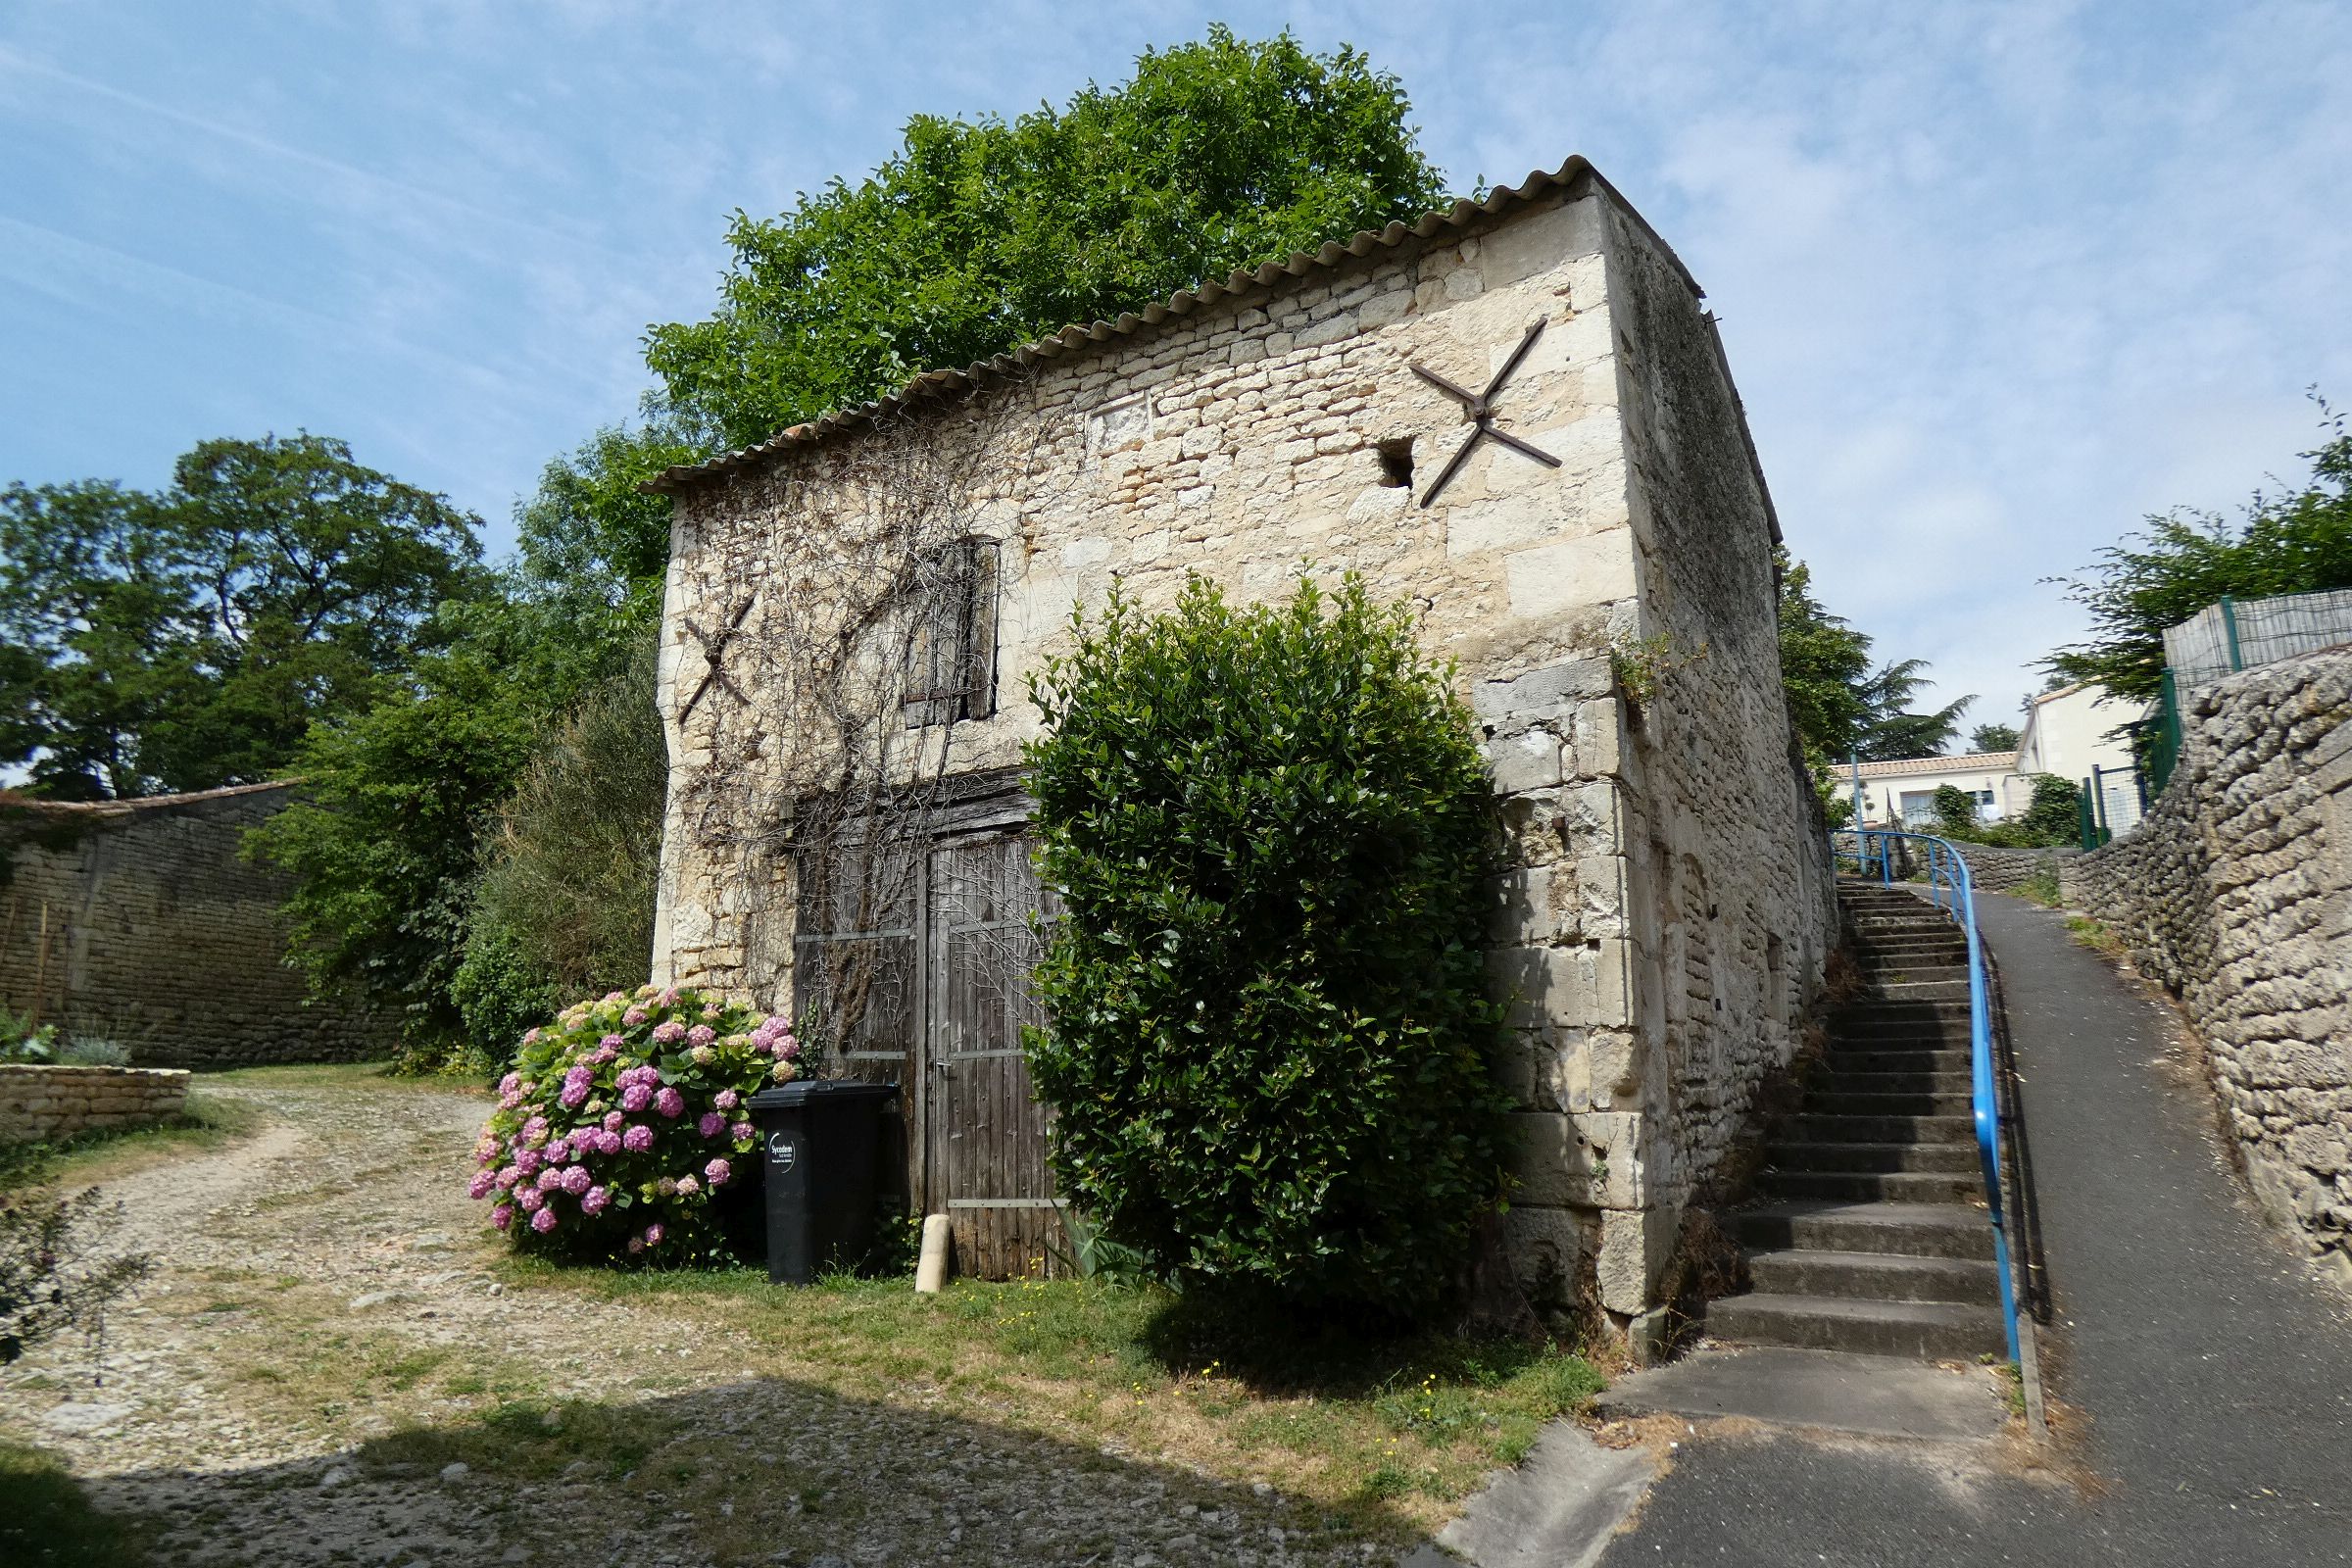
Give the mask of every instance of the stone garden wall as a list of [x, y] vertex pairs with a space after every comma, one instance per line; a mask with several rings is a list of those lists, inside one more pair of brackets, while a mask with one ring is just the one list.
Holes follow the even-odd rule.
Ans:
[[2303, 1234], [2347, 1285], [2352, 1287], [2352, 651], [2340, 650], [2282, 661], [2198, 687], [2183, 698], [2184, 746], [2168, 786], [2133, 833], [2068, 862], [2063, 884], [2069, 900], [2113, 927], [2141, 970], [2173, 991], [2207, 1044], [2216, 1089], [2245, 1153], [2249, 1177], [2267, 1207]]
[[0, 1064], [0, 1140], [55, 1140], [84, 1131], [135, 1127], [175, 1115], [184, 1107], [190, 1074], [183, 1070], [63, 1065]]
[[76, 1037], [116, 1040], [139, 1066], [220, 1067], [286, 1061], [343, 1060], [389, 1054], [397, 1040], [392, 1020], [342, 1008], [306, 1005], [307, 982], [287, 964], [277, 912], [291, 886], [286, 876], [241, 858], [242, 836], [283, 807], [293, 786], [267, 784], [179, 796], [89, 804], [9, 802], [0, 822], [10, 872], [0, 887], [0, 1003]]
[[1968, 867], [1973, 887], [1982, 892], [2008, 892], [2040, 875], [2063, 876], [2065, 863], [2082, 853], [2074, 847], [2024, 848], [1991, 846], [1954, 840], [1954, 844]]

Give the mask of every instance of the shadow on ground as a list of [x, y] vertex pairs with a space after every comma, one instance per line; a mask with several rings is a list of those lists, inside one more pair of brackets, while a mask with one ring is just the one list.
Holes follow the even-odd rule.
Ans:
[[784, 1379], [748, 1381], [630, 1403], [516, 1404], [444, 1425], [406, 1427], [326, 1458], [228, 1471], [152, 1470], [85, 1479], [92, 1503], [132, 1523], [155, 1564], [485, 1563], [799, 1564], [808, 1565], [1041, 1562], [1083, 1564], [1357, 1563], [1389, 1560], [1415, 1536], [1403, 1518], [1369, 1497], [1338, 1516], [1180, 1467], [908, 1407], [853, 1400]]

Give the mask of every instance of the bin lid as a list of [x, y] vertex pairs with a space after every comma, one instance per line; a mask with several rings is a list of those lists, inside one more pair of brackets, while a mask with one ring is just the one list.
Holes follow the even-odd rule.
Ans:
[[900, 1092], [896, 1082], [877, 1083], [863, 1080], [838, 1079], [804, 1079], [781, 1085], [774, 1085], [756, 1092], [745, 1103], [754, 1110], [802, 1106], [812, 1102], [853, 1102], [867, 1098], [882, 1099], [894, 1097]]

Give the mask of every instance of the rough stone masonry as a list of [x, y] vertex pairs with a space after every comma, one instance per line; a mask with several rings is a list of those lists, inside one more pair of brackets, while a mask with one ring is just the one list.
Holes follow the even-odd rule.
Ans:
[[2062, 885], [2069, 899], [2112, 926], [2143, 972], [2173, 991], [2207, 1046], [2215, 1088], [2244, 1153], [2249, 1179], [2267, 1208], [2305, 1239], [2324, 1267], [2352, 1290], [2352, 651], [2339, 649], [2280, 661], [2196, 687], [2184, 701], [2182, 748], [2166, 788], [2132, 834], [2067, 863]]
[[[1514, 1034], [1503, 1071], [1517, 1105], [1509, 1247], [1522, 1283], [1546, 1306], [1589, 1289], [1621, 1323], [1652, 1308], [1682, 1210], [1747, 1121], [1759, 1081], [1788, 1059], [1835, 930], [1834, 879], [1816, 808], [1793, 750], [1780, 680], [1773, 557], [1778, 529], [1711, 318], [1678, 259], [1612, 187], [1579, 159], [1488, 200], [1267, 266], [1094, 327], [1074, 327], [987, 366], [922, 377], [903, 393], [658, 482], [676, 505], [663, 632], [663, 701], [673, 763], [655, 956], [657, 978], [712, 985], [768, 1007], [792, 1005], [793, 863], [760, 850], [755, 814], [787, 815], [788, 760], [826, 738], [794, 724], [795, 672], [762, 661], [760, 626], [816, 597], [887, 501], [873, 477], [954, 432], [983, 431], [991, 460], [970, 466], [969, 525], [1000, 562], [990, 588], [991, 686], [975, 717], [935, 726], [952, 774], [1010, 769], [1038, 721], [1024, 682], [1065, 640], [1072, 607], [1099, 608], [1115, 578], [1144, 611], [1165, 608], [1195, 570], [1247, 600], [1284, 593], [1303, 562], [1416, 606], [1427, 646], [1455, 662], [1487, 746], [1516, 866], [1494, 887], [1491, 970]], [[1503, 368], [1537, 321], [1544, 327], [1494, 400], [1498, 426], [1559, 460], [1557, 467], [1487, 439], [1431, 501], [1433, 481], [1469, 431], [1462, 405], [1413, 367], [1477, 391]]]
[[291, 888], [289, 877], [241, 858], [242, 836], [284, 806], [294, 786], [274, 782], [177, 796], [86, 804], [14, 801], [2, 821], [10, 872], [0, 887], [0, 1002], [76, 1036], [116, 1041], [142, 1066], [224, 1067], [272, 1062], [358, 1059], [390, 1054], [397, 1041], [392, 1020], [329, 1004], [311, 1004], [304, 977], [287, 966], [278, 911]]

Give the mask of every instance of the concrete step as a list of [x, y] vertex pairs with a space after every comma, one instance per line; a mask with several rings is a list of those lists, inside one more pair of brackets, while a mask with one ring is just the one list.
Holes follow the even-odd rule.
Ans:
[[1991, 1227], [1984, 1210], [1958, 1204], [1791, 1200], [1740, 1211], [1732, 1223], [1739, 1241], [1751, 1250], [1812, 1250], [1992, 1260], [1994, 1253]]
[[1850, 1024], [1875, 1024], [1907, 1023], [1926, 1028], [1941, 1027], [1955, 1021], [1965, 1027], [1971, 1015], [1966, 997], [1953, 1001], [1927, 999], [1898, 1000], [1870, 997], [1860, 997], [1836, 1006], [1831, 1015], [1831, 1027], [1835, 1029]]
[[1870, 998], [1888, 1001], [1914, 1001], [1956, 1002], [1966, 1004], [1970, 996], [1969, 984], [1963, 976], [1957, 978], [1926, 981], [1896, 980], [1874, 981], [1867, 984], [1863, 994]]
[[1785, 1172], [1815, 1171], [1821, 1172], [1873, 1173], [1912, 1172], [1965, 1175], [1978, 1169], [1979, 1153], [1973, 1143], [1858, 1143], [1788, 1142], [1767, 1146], [1767, 1168]]
[[1871, 1172], [1799, 1170], [1770, 1170], [1759, 1173], [1756, 1185], [1777, 1197], [1831, 1199], [1860, 1201], [1945, 1202], [1960, 1204], [1982, 1197], [1982, 1180], [1975, 1174], [1908, 1171]]
[[1965, 964], [1894, 961], [1865, 966], [1864, 973], [1871, 984], [1881, 986], [1897, 982], [1917, 983], [1966, 981], [1970, 972]]
[[1814, 1092], [1806, 1097], [1802, 1107], [1805, 1114], [1826, 1117], [1868, 1117], [1973, 1118], [1973, 1096], [1964, 1089], [1952, 1092], [1833, 1093]]
[[1831, 1069], [1810, 1080], [1806, 1086], [1808, 1109], [1816, 1097], [1840, 1097], [1849, 1095], [1925, 1094], [1931, 1095], [1971, 1094], [1972, 1086], [1971, 1072], [1958, 1068], [1950, 1070], [1904, 1070], [1854, 1072], [1839, 1070], [1833, 1061]]
[[1998, 1307], [1997, 1265], [1987, 1260], [1790, 1249], [1755, 1252], [1746, 1259], [1755, 1291], [1759, 1294], [1825, 1297], [1854, 1299], [1959, 1302]]
[[1997, 1307], [1936, 1301], [1858, 1300], [1817, 1296], [1751, 1294], [1709, 1302], [1706, 1329], [1710, 1337], [1750, 1344], [1944, 1360], [1965, 1360], [2005, 1350], [2005, 1336]]
[[1832, 1026], [1832, 1038], [1864, 1044], [1874, 1041], [1886, 1041], [1891, 1046], [1914, 1040], [1931, 1045], [1955, 1039], [1964, 1045], [1970, 1037], [1970, 1019], [1962, 1017], [1923, 1020], [1914, 1019], [1845, 1019]]
[[1841, 1074], [1887, 1072], [1964, 1073], [1971, 1070], [1972, 1054], [1965, 1041], [1932, 1046], [1837, 1044], [1824, 1057], [1827, 1071]]
[[1839, 1115], [1817, 1113], [1809, 1108], [1787, 1119], [1776, 1131], [1790, 1141], [1857, 1143], [1924, 1143], [1970, 1142], [1973, 1138], [1973, 1117], [1964, 1115]]

